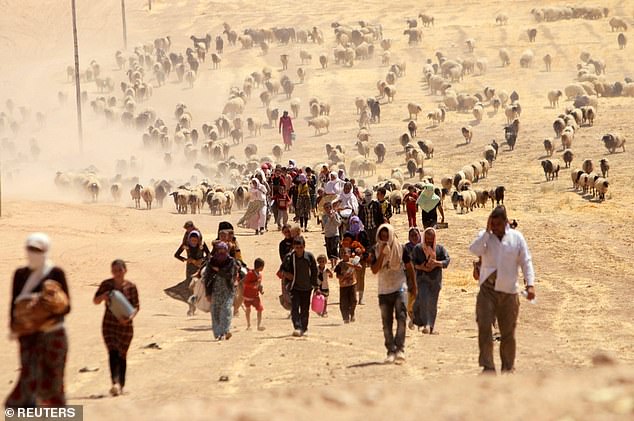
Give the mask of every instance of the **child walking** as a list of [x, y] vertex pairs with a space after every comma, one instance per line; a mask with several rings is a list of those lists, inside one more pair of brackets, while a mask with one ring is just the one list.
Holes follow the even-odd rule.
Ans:
[[328, 259], [330, 259], [332, 269], [336, 265], [339, 254], [339, 244], [340, 240], [339, 233], [339, 228], [341, 225], [341, 217], [332, 207], [331, 203], [326, 203], [324, 206], [324, 214], [322, 217], [324, 232], [326, 251]]
[[319, 284], [318, 289], [319, 293], [323, 295], [325, 299], [324, 308], [323, 312], [319, 315], [323, 317], [328, 317], [327, 308], [327, 302], [329, 294], [329, 280], [333, 277], [333, 273], [330, 269], [326, 267], [328, 260], [327, 255], [322, 254], [317, 257], [318, 269], [318, 282]]
[[417, 226], [416, 222], [417, 206], [418, 195], [416, 192], [415, 186], [411, 185], [408, 188], [408, 193], [404, 197], [403, 201], [405, 202], [409, 228], [415, 227]]
[[361, 267], [358, 263], [351, 261], [351, 257], [352, 251], [348, 248], [344, 248], [342, 251], [342, 259], [335, 268], [335, 273], [339, 281], [340, 289], [340, 309], [344, 323], [347, 324], [351, 322], [355, 322], [355, 311], [357, 303], [356, 292], [356, 283], [357, 283], [355, 270]]
[[262, 332], [265, 328], [262, 324], [262, 317], [263, 307], [261, 302], [260, 295], [263, 294], [262, 277], [262, 272], [264, 269], [265, 264], [264, 260], [257, 258], [254, 263], [254, 269], [248, 272], [244, 280], [244, 301], [247, 326], [247, 330], [251, 330], [251, 307], [255, 308], [257, 315], [257, 330]]
[[276, 205], [277, 213], [276, 220], [279, 232], [282, 228], [282, 226], [288, 224], [288, 208], [290, 204], [291, 200], [288, 194], [287, 194], [285, 186], [282, 185], [278, 187], [278, 191], [274, 198]]

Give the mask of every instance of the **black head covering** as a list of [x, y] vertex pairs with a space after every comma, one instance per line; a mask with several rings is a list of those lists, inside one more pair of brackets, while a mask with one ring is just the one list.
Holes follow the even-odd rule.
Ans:
[[234, 230], [234, 228], [232, 224], [230, 222], [226, 221], [221, 221], [223, 222], [220, 222], [218, 227], [218, 231], [230, 230]]
[[230, 222], [226, 221], [219, 222], [217, 236], [216, 240], [219, 240], [219, 235], [221, 231], [234, 231], [234, 227], [233, 226]]

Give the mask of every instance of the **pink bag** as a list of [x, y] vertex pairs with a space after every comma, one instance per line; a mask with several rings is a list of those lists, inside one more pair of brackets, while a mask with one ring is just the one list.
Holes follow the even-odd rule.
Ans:
[[316, 313], [320, 315], [324, 312], [325, 306], [325, 298], [321, 293], [317, 292], [316, 291], [313, 295], [311, 303], [311, 309]]

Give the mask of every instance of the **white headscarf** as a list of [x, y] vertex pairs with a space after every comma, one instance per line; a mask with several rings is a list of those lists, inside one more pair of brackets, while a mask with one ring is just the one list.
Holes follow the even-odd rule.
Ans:
[[45, 233], [33, 233], [27, 238], [25, 248], [35, 248], [42, 251], [40, 252], [31, 251], [27, 249], [27, 254], [28, 266], [32, 271], [15, 301], [18, 301], [31, 293], [50, 272], [53, 268], [53, 264], [48, 257], [48, 252], [50, 249], [50, 239]]
[[335, 179], [334, 180], [330, 180], [326, 183], [325, 190], [326, 194], [339, 194], [342, 190], [344, 182], [340, 179], [338, 178], [337, 173], [333, 172], [330, 173], [330, 178], [334, 177]]
[[388, 233], [388, 238], [385, 249], [386, 257], [384, 260], [384, 267], [391, 270], [401, 269], [403, 248], [396, 236], [394, 229], [391, 225], [386, 223], [381, 225], [377, 230], [376, 238], [377, 244], [383, 243], [378, 236], [383, 229], [387, 229]]
[[[266, 195], [266, 187], [255, 177], [251, 179], [251, 193], [258, 194], [262, 193], [262, 194]], [[253, 182], [255, 182], [257, 186], [253, 187], [253, 186]]]
[[337, 200], [340, 204], [340, 206], [344, 208], [351, 208], [356, 216], [358, 213], [358, 208], [359, 204], [357, 199], [354, 193], [352, 188], [350, 192], [346, 194], [343, 188]]

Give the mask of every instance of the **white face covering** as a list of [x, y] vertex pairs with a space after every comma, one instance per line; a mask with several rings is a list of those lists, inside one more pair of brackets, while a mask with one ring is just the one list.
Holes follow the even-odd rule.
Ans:
[[42, 252], [38, 252], [27, 250], [26, 252], [27, 262], [27, 266], [32, 270], [37, 270], [41, 269], [44, 265], [46, 261], [46, 253]]

